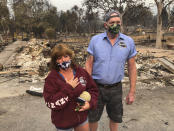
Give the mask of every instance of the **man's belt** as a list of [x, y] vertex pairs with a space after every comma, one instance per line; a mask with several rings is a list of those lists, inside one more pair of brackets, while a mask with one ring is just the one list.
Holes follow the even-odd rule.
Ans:
[[122, 81], [112, 84], [104, 84], [98, 83], [95, 79], [96, 84], [100, 86], [105, 87], [107, 88], [116, 86], [120, 84], [121, 82]]

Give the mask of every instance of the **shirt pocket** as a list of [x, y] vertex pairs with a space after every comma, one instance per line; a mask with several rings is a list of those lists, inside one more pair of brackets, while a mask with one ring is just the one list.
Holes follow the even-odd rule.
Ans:
[[115, 59], [116, 63], [117, 62], [125, 63], [123, 62], [127, 61], [127, 59], [129, 54], [129, 50], [126, 48], [120, 47], [116, 50], [118, 51], [114, 51], [116, 52], [112, 54], [112, 58]]

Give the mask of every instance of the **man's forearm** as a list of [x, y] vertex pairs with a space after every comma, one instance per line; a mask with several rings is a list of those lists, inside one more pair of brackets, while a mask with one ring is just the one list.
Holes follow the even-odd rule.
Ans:
[[86, 60], [85, 67], [86, 71], [91, 75], [92, 73], [92, 67], [91, 66], [93, 65], [89, 65], [91, 64], [87, 61]]
[[135, 58], [131, 58], [133, 59], [129, 61], [128, 66], [128, 71], [130, 83], [130, 93], [135, 93], [136, 81], [137, 77], [136, 68]]
[[85, 66], [86, 71], [91, 75], [92, 74], [93, 64], [93, 56], [89, 56], [86, 61]]
[[130, 93], [135, 93], [136, 81], [137, 76], [136, 73], [136, 67], [132, 67], [134, 68], [129, 69], [129, 73], [130, 87]]

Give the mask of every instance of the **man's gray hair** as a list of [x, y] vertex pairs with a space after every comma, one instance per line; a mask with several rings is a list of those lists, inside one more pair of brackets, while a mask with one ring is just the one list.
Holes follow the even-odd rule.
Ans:
[[[105, 23], [106, 22], [111, 18], [114, 17], [120, 17], [120, 15], [119, 11], [116, 10], [113, 10], [109, 11], [109, 12], [105, 14], [104, 19]], [[111, 16], [114, 12], [116, 15]]]

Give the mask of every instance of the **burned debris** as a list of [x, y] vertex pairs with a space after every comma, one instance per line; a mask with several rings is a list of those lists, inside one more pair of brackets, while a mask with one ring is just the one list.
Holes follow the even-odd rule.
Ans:
[[[52, 42], [52, 41], [37, 39], [32, 39], [16, 49], [13, 55], [13, 59], [11, 59], [11, 61], [6, 64], [0, 64], [0, 76], [3, 77], [9, 77], [14, 78], [14, 76], [20, 78], [18, 82], [21, 83], [32, 83], [41, 82], [43, 83], [45, 78], [49, 72], [49, 66], [51, 49], [57, 44], [66, 44], [74, 51], [76, 63], [83, 67], [84, 67], [87, 55], [87, 49], [89, 41], [89, 37], [69, 37], [71, 38], [65, 37], [67, 38], [62, 38], [57, 41]], [[173, 51], [168, 51], [156, 49], [157, 50], [153, 49], [137, 47], [137, 49], [138, 53], [136, 57], [137, 75], [137, 83], [139, 83], [149, 85], [155, 84], [159, 86], [156, 87], [163, 87], [167, 84], [173, 84], [174, 75], [173, 73], [173, 69], [166, 68], [166, 66], [164, 66], [164, 57], [166, 61], [170, 61], [171, 67], [173, 67]], [[127, 69], [125, 71], [125, 76], [126, 76], [122, 83], [124, 83], [128, 82]]]

